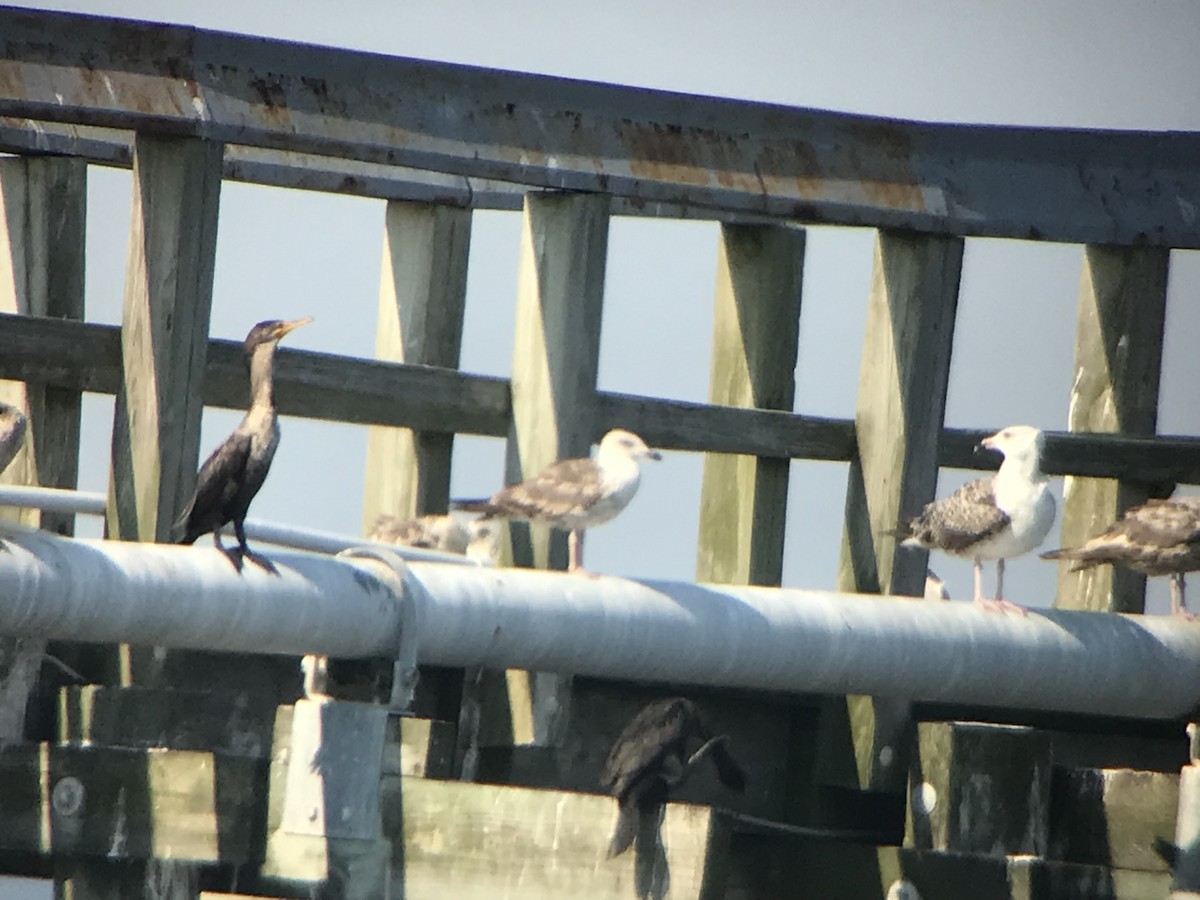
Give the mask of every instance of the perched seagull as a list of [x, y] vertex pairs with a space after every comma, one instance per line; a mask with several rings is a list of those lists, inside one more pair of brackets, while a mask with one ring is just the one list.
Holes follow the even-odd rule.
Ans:
[[16, 407], [6, 403], [0, 402], [0, 472], [4, 471], [19, 452], [23, 444], [27, 428], [27, 419], [24, 413]]
[[404, 519], [385, 514], [378, 517], [368, 537], [373, 542], [390, 544], [462, 555], [475, 559], [492, 559], [495, 555], [497, 534], [494, 526], [485, 520], [462, 521], [452, 515], [427, 515]]
[[[982, 607], [999, 611], [1012, 610], [1028, 613], [1024, 608], [1003, 598], [1004, 560], [1029, 552], [1042, 543], [1054, 521], [1055, 501], [1049, 490], [1048, 480], [1040, 469], [1040, 458], [1044, 443], [1043, 433], [1032, 426], [1008, 426], [982, 441], [980, 446], [1001, 453], [1005, 458], [995, 476], [969, 482], [948, 497], [928, 504], [920, 515], [902, 524], [896, 535], [903, 538], [903, 545], [936, 550], [974, 560], [974, 602]], [[982, 597], [982, 562], [986, 560], [997, 560], [997, 589], [994, 601]]]
[[613, 429], [604, 436], [595, 457], [563, 460], [553, 463], [533, 479], [504, 487], [489, 499], [456, 501], [452, 505], [459, 510], [481, 513], [483, 519], [495, 518], [525, 520], [569, 531], [570, 562], [568, 572], [587, 574], [582, 565], [583, 531], [610, 521], [628, 505], [640, 485], [640, 459], [661, 460], [661, 454], [648, 448], [641, 438], [627, 430]]
[[1185, 600], [1185, 572], [1200, 570], [1200, 496], [1185, 496], [1166, 500], [1153, 500], [1127, 510], [1120, 519], [1104, 532], [1091, 538], [1078, 548], [1061, 548], [1041, 554], [1043, 559], [1061, 559], [1074, 561], [1069, 571], [1077, 571], [1103, 564], [1121, 565], [1149, 576], [1171, 575], [1171, 614], [1189, 616]]
[[[264, 321], [255, 325], [244, 340], [243, 347], [250, 371], [251, 404], [245, 416], [234, 431], [207, 459], [200, 468], [194, 492], [174, 525], [180, 544], [191, 544], [201, 535], [211, 532], [217, 549], [228, 556], [240, 571], [243, 556], [271, 569], [269, 562], [256, 558], [247, 545], [244, 529], [244, 522], [250, 503], [265, 482], [280, 436], [273, 396], [273, 363], [277, 342], [292, 331], [312, 321], [311, 317], [290, 321]], [[231, 555], [220, 541], [220, 529], [232, 520], [238, 542], [237, 556]]]
[[628, 722], [612, 746], [600, 776], [601, 786], [616, 798], [619, 806], [618, 819], [608, 850], [609, 859], [623, 853], [637, 840], [639, 854], [654, 848], [663, 809], [670, 790], [683, 783], [692, 769], [707, 755], [712, 759], [722, 784], [740, 793], [745, 787], [745, 773], [727, 749], [728, 735], [711, 737], [695, 704], [682, 696], [651, 702]]

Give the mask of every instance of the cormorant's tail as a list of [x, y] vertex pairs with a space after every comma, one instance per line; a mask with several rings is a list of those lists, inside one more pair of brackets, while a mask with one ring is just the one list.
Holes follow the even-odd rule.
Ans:
[[640, 812], [634, 803], [630, 802], [619, 806], [618, 817], [608, 848], [607, 857], [611, 859], [625, 852], [632, 844], [639, 831]]

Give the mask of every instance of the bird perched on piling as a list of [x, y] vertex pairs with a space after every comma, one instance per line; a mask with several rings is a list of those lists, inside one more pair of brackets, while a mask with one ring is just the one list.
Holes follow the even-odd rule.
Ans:
[[[1045, 540], [1055, 516], [1055, 502], [1040, 466], [1044, 437], [1041, 431], [1031, 426], [1018, 425], [1007, 427], [982, 441], [980, 447], [1001, 453], [1004, 458], [998, 472], [993, 476], [968, 482], [948, 497], [926, 505], [920, 515], [903, 523], [896, 533], [904, 545], [938, 550], [951, 555], [972, 559], [974, 564], [974, 602], [981, 607], [998, 611], [1013, 610], [1024, 614], [1028, 610], [1003, 598], [1003, 579], [1005, 560], [1031, 551]], [[982, 594], [982, 560], [997, 560], [997, 586], [994, 600], [986, 600]]]
[[1056, 549], [1041, 554], [1042, 559], [1070, 560], [1072, 572], [1107, 564], [1123, 566], [1149, 576], [1171, 575], [1171, 614], [1192, 617], [1185, 605], [1185, 572], [1200, 570], [1200, 496], [1183, 496], [1177, 498], [1153, 500], [1127, 510], [1120, 519], [1102, 533], [1089, 539], [1081, 547]]
[[369, 541], [462, 555], [479, 560], [494, 559], [497, 533], [494, 526], [486, 520], [462, 521], [453, 515], [432, 514], [404, 519], [384, 514], [378, 517], [368, 536]]
[[[228, 556], [240, 570], [243, 556], [270, 568], [269, 564], [253, 556], [246, 542], [244, 520], [251, 502], [264, 483], [273, 459], [280, 436], [273, 396], [273, 364], [277, 343], [288, 333], [312, 321], [312, 316], [293, 321], [270, 320], [258, 323], [248, 333], [243, 346], [250, 372], [251, 404], [243, 419], [228, 438], [211, 453], [198, 472], [195, 491], [174, 525], [180, 544], [191, 544], [201, 535], [211, 532], [216, 548]], [[238, 546], [235, 556], [226, 550], [220, 539], [220, 529], [231, 521], [234, 525]]]
[[0, 402], [0, 472], [4, 471], [19, 452], [23, 444], [27, 428], [27, 419], [24, 413], [16, 407], [6, 403]]
[[609, 859], [623, 853], [636, 841], [639, 854], [655, 847], [662, 812], [670, 791], [683, 783], [693, 768], [706, 756], [712, 758], [720, 783], [738, 792], [745, 791], [745, 772], [729, 752], [727, 735], [711, 736], [694, 702], [682, 697], [673, 697], [650, 703], [628, 722], [612, 746], [600, 776], [600, 785], [618, 801], [618, 819], [608, 849]]
[[456, 501], [452, 504], [458, 510], [481, 513], [483, 519], [496, 518], [530, 521], [569, 531], [569, 572], [587, 574], [582, 565], [583, 531], [611, 520], [627, 506], [637, 491], [640, 481], [640, 459], [661, 460], [661, 454], [648, 448], [639, 436], [623, 429], [614, 429], [605, 434], [595, 457], [561, 460], [550, 465], [534, 478], [504, 487], [488, 499]]

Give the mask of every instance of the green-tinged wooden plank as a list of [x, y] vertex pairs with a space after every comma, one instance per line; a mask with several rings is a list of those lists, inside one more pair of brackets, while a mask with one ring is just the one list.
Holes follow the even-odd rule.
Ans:
[[[964, 245], [962, 240], [880, 232], [877, 236], [855, 415], [856, 455], [851, 459], [838, 585], [840, 591], [923, 595], [927, 568], [926, 553], [898, 551], [891, 534], [902, 516], [915, 514], [934, 497]], [[818, 780], [899, 793], [904, 791], [913, 727], [908, 703], [902, 698], [848, 697], [844, 705], [833, 697], [826, 703]]]
[[[506, 456], [506, 482], [513, 483], [533, 476], [557, 459], [586, 456], [596, 435], [595, 405], [610, 207], [609, 197], [602, 194], [528, 194], [526, 199], [521, 242], [511, 383], [512, 413]], [[567, 673], [511, 672], [507, 675], [509, 710], [499, 712], [511, 722], [514, 742], [556, 746], [570, 714], [570, 679]], [[512, 561], [519, 565], [564, 569], [567, 563], [567, 536], [542, 526], [510, 525]]]
[[[1153, 436], [1156, 430], [1167, 292], [1169, 251], [1163, 248], [1090, 246], [1086, 248], [1078, 310], [1074, 370], [1068, 422], [1071, 431], [1106, 432]], [[1060, 546], [1078, 546], [1110, 525], [1125, 509], [1147, 500], [1147, 484], [1068, 477], [1065, 482]], [[1145, 575], [1104, 565], [1073, 574], [1067, 561], [1060, 563], [1056, 607], [1121, 612], [1144, 612]]]
[[43, 743], [0, 747], [0, 849], [10, 851], [137, 861], [157, 857], [182, 861], [244, 863], [263, 858], [266, 761], [204, 752], [48, 745]]
[[1175, 834], [1180, 781], [1178, 773], [1123, 769], [1056, 767], [1052, 773], [1048, 858], [1069, 862], [1166, 873], [1169, 867], [1154, 850], [1155, 839], [1172, 840]]
[[223, 145], [206, 140], [138, 136], [135, 144], [133, 209], [122, 327], [123, 380], [116, 399], [107, 534], [118, 539], [160, 541], [169, 539], [171, 526], [193, 488], [198, 461], [202, 393], [214, 267]]
[[[455, 369], [459, 364], [465, 306], [471, 215], [467, 209], [393, 201], [387, 203], [375, 356], [382, 360]], [[381, 512], [404, 518], [420, 514], [445, 512], [448, 501], [453, 434], [449, 432], [424, 432], [375, 426], [369, 430], [363, 525], [368, 532]]]
[[[582, 897], [627, 900], [634, 895], [634, 852], [607, 861], [605, 856], [617, 808], [612, 798], [594, 795], [406, 778], [384, 779], [385, 824], [403, 834], [403, 895], [410, 900], [449, 897], [484, 900]], [[706, 861], [721, 852], [723, 833], [713, 826], [718, 815], [710, 808], [671, 803], [661, 827], [672, 900], [724, 896], [706, 885]]]
[[[790, 412], [793, 408], [805, 241], [802, 228], [723, 225], [719, 244], [709, 398], [712, 405], [774, 409]], [[787, 459], [709, 454], [705, 459], [696, 568], [697, 581], [740, 584], [779, 585], [782, 575], [789, 464]]]
[[[84, 246], [86, 211], [86, 165], [80, 161], [52, 158], [16, 158], [0, 160], [0, 312], [58, 319], [82, 319], [84, 314]], [[0, 382], [0, 399], [26, 411], [29, 421], [24, 448], [0, 476], [0, 482], [70, 488], [77, 486], [81, 392], [42, 383]], [[0, 516], [64, 534], [74, 534], [74, 518], [67, 514], [3, 508]]]

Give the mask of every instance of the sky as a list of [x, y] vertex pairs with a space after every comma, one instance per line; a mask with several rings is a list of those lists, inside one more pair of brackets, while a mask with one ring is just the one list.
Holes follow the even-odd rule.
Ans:
[[[929, 3], [899, 11], [887, 3], [757, 5], [734, 17], [710, 3], [569, 4], [550, 16], [531, 3], [341, 3], [332, 17], [328, 3], [209, 2], [188, 7], [136, 0], [47, 4], [54, 8], [158, 20], [385, 53], [835, 110], [936, 121], [1192, 130], [1200, 128], [1200, 95], [1194, 91], [1200, 13], [1185, 4], [1158, 4], [1149, 13], [1118, 4], [978, 3], [967, 16], [957, 4]], [[211, 334], [239, 340], [257, 319], [315, 315], [315, 324], [288, 337], [287, 346], [366, 356], [372, 355], [382, 247], [383, 201], [226, 183], [222, 193]], [[1050, 429], [1065, 428], [1082, 251], [1079, 246], [977, 239], [967, 241], [946, 424], [983, 429], [1024, 422]], [[611, 224], [599, 388], [699, 401], [707, 395], [717, 234], [716, 224], [614, 218]], [[795, 409], [812, 415], [853, 416], [873, 244], [869, 229], [809, 228]], [[366, 429], [288, 418], [271, 477], [251, 511], [258, 518], [359, 534]], [[689, 579], [693, 574], [702, 458], [673, 452], [662, 465], [647, 465], [640, 494], [625, 515], [589, 537], [587, 565], [599, 571], [642, 577]], [[474, 216], [462, 366], [468, 372], [509, 375], [521, 216], [484, 210]], [[836, 577], [846, 465], [796, 462], [792, 470], [784, 585], [832, 589]], [[128, 172], [91, 167], [89, 189], [87, 318], [120, 323], [131, 187]], [[1180, 349], [1197, 330], [1197, 253], [1174, 253], [1160, 433], [1200, 433], [1200, 416], [1187, 401], [1196, 363]], [[503, 441], [468, 437], [458, 440], [452, 488], [456, 496], [487, 495], [503, 480]], [[105, 490], [112, 398], [93, 397], [86, 404], [81, 488]], [[1047, 605], [1054, 590], [1055, 566], [1031, 559], [1009, 564], [1010, 594], [1031, 605]], [[237, 423], [238, 412], [210, 409], [203, 420], [202, 457]], [[971, 591], [969, 564], [933, 558], [955, 597]], [[943, 470], [939, 495], [976, 475]], [[672, 334], [670, 361], [664, 360], [662, 334]]]
[[[1200, 44], [1200, 8], [1188, 2], [1137, 4], [1031, 0], [891, 2], [816, 2], [717, 4], [708, 1], [556, 3], [551, 10], [529, 2], [343, 2], [211, 0], [188, 4], [146, 0], [78, 0], [37, 6], [162, 21], [397, 55], [858, 113], [934, 121], [1200, 131], [1197, 48]], [[240, 340], [257, 320], [315, 315], [316, 323], [288, 337], [286, 346], [364, 356], [373, 354], [385, 205], [377, 201], [226, 183], [222, 193], [212, 319], [212, 336]], [[1022, 422], [1053, 430], [1066, 428], [1082, 247], [974, 238], [967, 243], [946, 419], [949, 426], [990, 428]], [[715, 223], [614, 219], [611, 224], [599, 380], [600, 389], [701, 401], [707, 396], [717, 235]], [[813, 415], [853, 417], [873, 244], [868, 229], [809, 228], [795, 409]], [[288, 418], [270, 478], [251, 510], [255, 518], [360, 534], [366, 429]], [[588, 536], [587, 565], [594, 570], [637, 577], [689, 579], [693, 576], [702, 461], [698, 454], [668, 453], [663, 463], [646, 465], [639, 495], [624, 515]], [[462, 369], [506, 377], [510, 371], [520, 218], [516, 213], [480, 212], [474, 216]], [[784, 586], [832, 589], [836, 578], [846, 475], [845, 464], [796, 462], [792, 465]], [[1196, 358], [1189, 346], [1200, 337], [1200, 253], [1175, 251], [1172, 262], [1159, 433], [1200, 435]], [[131, 192], [129, 173], [92, 167], [88, 176], [87, 319], [120, 322]], [[457, 497], [488, 494], [503, 482], [503, 441], [464, 437], [457, 442], [452, 490]], [[81, 488], [105, 491], [112, 398], [86, 398]], [[1008, 596], [1031, 606], [1049, 605], [1057, 568], [1032, 556], [1008, 564]], [[239, 413], [212, 409], [204, 415], [202, 458], [234, 427]], [[970, 564], [933, 557], [955, 598], [971, 595]], [[976, 474], [942, 470], [939, 496]], [[1165, 609], [1165, 584], [1152, 588], [1152, 606]], [[663, 334], [671, 334], [670, 359], [664, 359]]]

